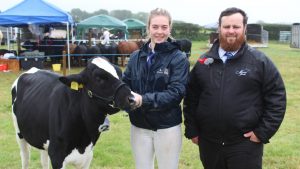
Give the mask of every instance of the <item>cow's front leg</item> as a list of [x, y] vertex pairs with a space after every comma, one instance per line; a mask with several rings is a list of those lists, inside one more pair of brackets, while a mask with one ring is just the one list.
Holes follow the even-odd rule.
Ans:
[[86, 159], [82, 165], [83, 166], [76, 169], [89, 169], [91, 162], [93, 158], [93, 151], [89, 151], [91, 152], [87, 154]]
[[49, 164], [49, 160], [48, 153], [46, 150], [40, 150], [41, 164], [43, 169], [49, 169], [50, 168]]
[[108, 116], [106, 116], [104, 121], [103, 124], [100, 125], [98, 129], [98, 130], [100, 133], [106, 131], [108, 131], [110, 126], [110, 122], [108, 118]]

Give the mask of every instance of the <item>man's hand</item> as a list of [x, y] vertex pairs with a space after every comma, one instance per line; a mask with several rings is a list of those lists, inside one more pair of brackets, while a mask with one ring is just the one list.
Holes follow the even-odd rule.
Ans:
[[261, 142], [259, 138], [255, 135], [253, 131], [251, 131], [246, 133], [245, 132], [244, 137], [246, 137], [250, 139], [250, 141], [254, 142], [259, 143]]
[[131, 92], [134, 97], [134, 107], [135, 109], [140, 107], [142, 104], [142, 96], [136, 93], [131, 91]]
[[195, 137], [191, 139], [194, 144], [198, 145], [199, 144], [199, 140], [198, 136], [196, 137]]

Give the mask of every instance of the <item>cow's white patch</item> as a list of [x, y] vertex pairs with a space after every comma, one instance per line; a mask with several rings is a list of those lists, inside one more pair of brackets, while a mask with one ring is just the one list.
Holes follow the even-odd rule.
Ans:
[[17, 78], [14, 82], [11, 88], [11, 89], [15, 88], [16, 91], [17, 89], [17, 85], [19, 78]]
[[[16, 133], [20, 133], [19, 127], [18, 126], [17, 119], [14, 112], [12, 114], [13, 122], [15, 129]], [[12, 110], [14, 110], [13, 107], [12, 105]]]
[[40, 150], [40, 156], [42, 167], [44, 169], [50, 169], [49, 161], [51, 160], [49, 160], [48, 151], [44, 150]]
[[[14, 88], [15, 92], [17, 92], [17, 85], [19, 78], [17, 78], [14, 82], [11, 88], [11, 92]], [[17, 98], [17, 95], [13, 101], [12, 106], [12, 110], [14, 110], [14, 107], [13, 109], [14, 105], [14, 104]]]
[[114, 76], [115, 78], [119, 79], [119, 78], [115, 69], [108, 61], [102, 58], [98, 57], [99, 58], [94, 58], [92, 61], [92, 63], [98, 66], [98, 67], [103, 69]]
[[48, 139], [46, 142], [46, 143], [43, 144], [43, 148], [46, 150], [48, 150], [49, 144], [50, 143]]
[[35, 73], [41, 69], [35, 68], [37, 67], [32, 67], [32, 68], [25, 72], [20, 75], [14, 82], [12, 86], [12, 90], [15, 86], [16, 91], [17, 89], [17, 84], [20, 76], [21, 76], [26, 73], [31, 74]]
[[22, 163], [22, 168], [29, 168], [28, 165], [29, 167], [30, 150], [30, 146], [24, 138], [20, 138], [19, 135], [20, 131], [18, 126], [17, 119], [14, 113], [12, 113], [13, 122], [15, 129], [16, 135], [16, 139], [18, 143], [20, 148], [20, 152]]
[[93, 156], [93, 150], [92, 152], [93, 146], [93, 145], [91, 142], [85, 149], [84, 153], [82, 154], [79, 153], [77, 149], [72, 150], [72, 151], [65, 159], [63, 163], [63, 168], [65, 168], [67, 164], [72, 164], [76, 166], [75, 168], [87, 168], [89, 166]]
[[40, 156], [42, 167], [44, 169], [48, 169], [50, 168], [49, 165], [50, 167], [49, 162], [50, 160], [49, 159], [48, 150], [50, 141], [48, 139], [43, 145], [44, 150], [40, 150]]
[[25, 72], [26, 73], [31, 74], [35, 73], [41, 69], [35, 68], [37, 67], [32, 67], [32, 68]]

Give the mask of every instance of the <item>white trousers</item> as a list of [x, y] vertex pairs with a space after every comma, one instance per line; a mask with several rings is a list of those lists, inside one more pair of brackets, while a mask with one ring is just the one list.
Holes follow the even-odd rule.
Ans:
[[131, 143], [136, 169], [154, 169], [154, 160], [156, 156], [156, 158], [159, 169], [178, 169], [180, 151], [181, 151], [182, 140], [182, 136], [181, 125], [179, 125], [169, 128], [164, 129], [160, 129], [156, 131], [145, 129], [139, 128], [131, 124]]

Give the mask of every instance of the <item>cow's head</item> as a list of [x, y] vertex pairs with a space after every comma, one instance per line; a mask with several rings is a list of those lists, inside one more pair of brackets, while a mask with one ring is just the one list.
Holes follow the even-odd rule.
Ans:
[[78, 74], [71, 75], [64, 77], [60, 77], [60, 81], [69, 86], [74, 90], [80, 90], [86, 94], [92, 101], [97, 101], [103, 105], [109, 106], [111, 111], [106, 113], [111, 114], [117, 112], [119, 108], [122, 109], [128, 110], [133, 108], [134, 97], [131, 93], [130, 89], [125, 83], [121, 81], [120, 77], [122, 72], [121, 73], [121, 69], [116, 66], [114, 66], [104, 59], [99, 57], [91, 59], [88, 63], [87, 66], [83, 71]]

